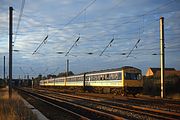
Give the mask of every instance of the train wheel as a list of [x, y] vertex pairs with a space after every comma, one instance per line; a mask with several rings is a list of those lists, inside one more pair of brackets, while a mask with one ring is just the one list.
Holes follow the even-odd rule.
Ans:
[[120, 95], [123, 96], [127, 96], [127, 95], [124, 89], [121, 89], [120, 91]]

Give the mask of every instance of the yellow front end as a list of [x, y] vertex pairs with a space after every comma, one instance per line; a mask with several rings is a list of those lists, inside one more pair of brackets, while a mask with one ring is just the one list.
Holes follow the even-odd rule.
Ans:
[[122, 76], [123, 86], [124, 90], [128, 93], [136, 94], [142, 91], [143, 85], [142, 75], [141, 70], [133, 67], [128, 67], [130, 68], [123, 68], [122, 71]]

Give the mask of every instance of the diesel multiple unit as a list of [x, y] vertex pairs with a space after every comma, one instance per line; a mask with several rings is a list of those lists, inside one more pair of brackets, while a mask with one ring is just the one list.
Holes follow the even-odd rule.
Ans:
[[40, 86], [44, 87], [45, 85], [46, 87], [49, 86], [49, 87], [56, 86], [62, 88], [64, 87], [74, 89], [81, 89], [89, 91], [105, 93], [110, 93], [123, 94], [121, 95], [128, 94], [132, 94], [134, 95], [138, 93], [142, 90], [142, 74], [140, 69], [134, 67], [126, 66], [121, 68], [103, 70], [90, 72], [80, 74], [66, 77], [62, 77], [49, 79], [43, 80], [40, 81]]

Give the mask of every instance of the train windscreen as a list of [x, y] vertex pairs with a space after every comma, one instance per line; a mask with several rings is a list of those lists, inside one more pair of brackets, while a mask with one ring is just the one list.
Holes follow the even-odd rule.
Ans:
[[141, 78], [141, 74], [139, 73], [125, 73], [125, 77], [124, 75], [125, 79], [126, 80], [140, 80]]

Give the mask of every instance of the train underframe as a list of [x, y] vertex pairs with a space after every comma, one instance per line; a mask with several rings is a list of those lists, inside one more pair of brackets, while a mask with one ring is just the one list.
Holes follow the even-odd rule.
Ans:
[[142, 87], [104, 87], [100, 86], [102, 87], [98, 86], [84, 86], [86, 87], [78, 86], [45, 86], [49, 88], [54, 88], [62, 90], [69, 90], [75, 92], [84, 92], [97, 93], [104, 94], [108, 94], [121, 95], [123, 96], [130, 95], [130, 94], [134, 96], [137, 94], [142, 92]]
[[134, 96], [139, 93], [141, 93], [142, 89], [142, 87], [98, 87], [100, 86], [94, 87], [90, 86], [86, 86], [86, 88], [85, 89], [90, 92], [99, 93], [111, 93], [112, 94], [125, 96], [131, 94]]

